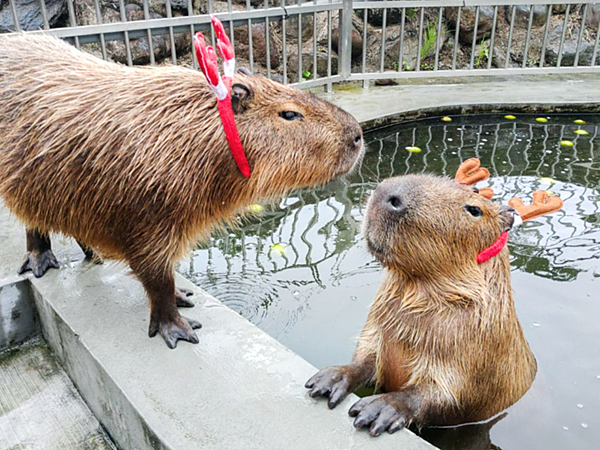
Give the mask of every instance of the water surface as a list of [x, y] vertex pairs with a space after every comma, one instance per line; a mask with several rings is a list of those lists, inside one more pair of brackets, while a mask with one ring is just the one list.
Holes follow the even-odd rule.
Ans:
[[[492, 186], [497, 202], [520, 196], [527, 203], [535, 189], [550, 190], [564, 200], [563, 211], [527, 223], [510, 236], [511, 265], [516, 306], [524, 331], [538, 362], [538, 375], [530, 392], [493, 423], [458, 429], [426, 431], [423, 436], [442, 448], [488, 450], [492, 444], [504, 450], [527, 450], [600, 449], [600, 176], [600, 118], [596, 116], [546, 116], [548, 123], [537, 123], [533, 115], [518, 115], [516, 120], [490, 115], [454, 117], [452, 122], [442, 122], [439, 117], [366, 133], [367, 153], [360, 169], [354, 174], [319, 189], [298, 192], [246, 220], [240, 228], [219, 232], [206, 244], [196, 250], [190, 264], [183, 269], [186, 276], [319, 368], [349, 362], [372, 300], [383, 274], [380, 266], [367, 251], [360, 227], [367, 197], [379, 181], [391, 176], [424, 172], [453, 176], [461, 161], [477, 155], [493, 176], [478, 187]], [[407, 152], [406, 146], [420, 146], [420, 153]], [[572, 148], [559, 145], [561, 139], [574, 142]], [[577, 117], [586, 120], [585, 126], [572, 124]], [[590, 135], [575, 135], [577, 129], [586, 130]]]

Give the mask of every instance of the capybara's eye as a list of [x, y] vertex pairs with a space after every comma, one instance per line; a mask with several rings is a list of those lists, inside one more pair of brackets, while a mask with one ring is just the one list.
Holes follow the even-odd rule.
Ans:
[[475, 217], [479, 217], [483, 215], [483, 214], [482, 210], [478, 207], [470, 205], [465, 205], [465, 210]]
[[304, 117], [301, 113], [292, 111], [281, 111], [278, 115], [286, 120], [294, 120], [301, 119]]

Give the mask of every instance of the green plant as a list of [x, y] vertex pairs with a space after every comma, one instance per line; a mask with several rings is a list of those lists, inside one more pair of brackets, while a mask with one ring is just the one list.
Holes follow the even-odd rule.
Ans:
[[406, 14], [410, 20], [415, 20], [417, 16], [418, 8], [409, 8], [407, 9], [406, 10]]
[[311, 76], [311, 72], [307, 70], [305, 70], [302, 74], [302, 81], [307, 81]]
[[489, 58], [489, 43], [490, 42], [485, 39], [483, 39], [480, 44], [478, 55], [475, 62], [475, 66], [476, 68], [480, 68], [484, 67], [487, 63]]
[[[412, 67], [405, 61], [403, 61], [402, 64], [402, 71], [408, 71], [412, 70]], [[394, 71], [398, 71], [399, 70], [399, 66], [398, 62], [393, 62], [392, 64], [392, 68]]]
[[435, 50], [437, 39], [437, 28], [435, 22], [427, 22], [424, 34], [424, 40], [421, 47], [420, 56], [421, 61], [431, 55], [431, 53]]

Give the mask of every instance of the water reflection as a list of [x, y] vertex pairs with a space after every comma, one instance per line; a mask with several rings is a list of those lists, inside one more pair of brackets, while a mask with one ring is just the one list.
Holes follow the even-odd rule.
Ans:
[[[297, 192], [255, 216], [245, 218], [239, 227], [214, 234], [210, 241], [197, 249], [183, 272], [189, 278], [318, 367], [348, 363], [381, 277], [381, 269], [368, 253], [360, 228], [367, 197], [379, 181], [391, 176], [423, 172], [452, 176], [461, 162], [476, 155], [493, 176], [479, 187], [490, 185], [503, 203], [515, 196], [530, 198], [534, 189], [552, 190], [564, 200], [564, 210], [528, 223], [510, 235], [510, 250], [517, 309], [527, 337], [538, 360], [540, 385], [533, 411], [552, 409], [547, 420], [523, 410], [523, 399], [511, 408], [508, 415], [489, 432], [492, 424], [428, 431], [428, 439], [444, 448], [495, 448], [491, 441], [505, 449], [529, 449], [534, 438], [538, 449], [593, 448], [590, 443], [600, 439], [600, 398], [589, 399], [586, 409], [559, 415], [556, 411], [569, 411], [600, 388], [600, 366], [598, 355], [600, 304], [596, 293], [600, 275], [600, 149], [598, 138], [600, 117], [578, 115], [588, 123], [580, 127], [571, 123], [575, 117], [552, 116], [547, 124], [536, 123], [535, 116], [522, 115], [514, 122], [499, 117], [457, 117], [449, 124], [434, 118], [365, 134], [368, 150], [363, 165], [355, 174], [316, 190]], [[407, 152], [406, 146], [420, 146], [421, 153]], [[561, 139], [573, 141], [573, 147], [560, 146]], [[580, 128], [589, 132], [588, 136], [572, 133]]]

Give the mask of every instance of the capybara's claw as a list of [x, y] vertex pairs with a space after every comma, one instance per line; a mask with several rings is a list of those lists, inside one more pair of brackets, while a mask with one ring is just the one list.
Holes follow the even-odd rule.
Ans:
[[181, 288], [176, 288], [176, 294], [175, 292], [176, 302], [177, 307], [186, 307], [190, 308], [195, 306], [195, 303], [191, 299], [187, 298], [190, 297], [194, 294], [192, 290]]
[[199, 340], [193, 329], [198, 329], [202, 326], [198, 321], [181, 316], [173, 321], [164, 321], [162, 322], [151, 320], [149, 331], [149, 337], [153, 337], [159, 332], [170, 349], [176, 348], [178, 340], [184, 340], [194, 344], [198, 344]]
[[356, 418], [353, 425], [358, 429], [369, 427], [369, 433], [373, 436], [378, 436], [383, 432], [387, 430], [389, 433], [393, 433], [404, 427], [410, 422], [411, 414], [408, 408], [404, 403], [397, 392], [386, 394], [376, 395], [363, 398], [356, 402], [349, 410], [349, 415]]
[[328, 407], [331, 409], [335, 408], [346, 396], [354, 390], [348, 372], [348, 366], [336, 366], [334, 367], [328, 367], [321, 370], [306, 382], [305, 387], [309, 389], [308, 395], [312, 398], [321, 396], [329, 398]]
[[19, 275], [27, 271], [31, 270], [35, 277], [39, 278], [50, 268], [57, 268], [61, 267], [51, 249], [41, 252], [34, 251], [28, 252], [23, 263], [18, 271]]

